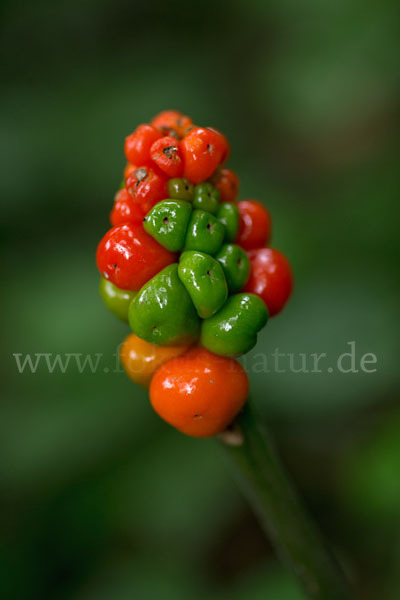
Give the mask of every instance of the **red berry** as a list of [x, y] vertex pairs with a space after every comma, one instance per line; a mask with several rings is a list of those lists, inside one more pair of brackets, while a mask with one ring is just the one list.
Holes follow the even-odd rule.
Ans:
[[269, 241], [271, 234], [271, 218], [269, 213], [265, 207], [260, 203], [254, 200], [245, 200], [238, 203], [240, 217], [239, 234], [236, 243], [248, 250], [266, 245]]
[[210, 129], [197, 127], [190, 130], [188, 134], [183, 139], [181, 143], [181, 152], [184, 165], [183, 176], [193, 183], [197, 184], [207, 179], [213, 174], [227, 150], [222, 134]]
[[125, 181], [126, 181], [129, 175], [135, 171], [138, 167], [128, 162], [125, 167], [123, 173], [123, 174]]
[[140, 167], [131, 172], [126, 179], [126, 188], [131, 195], [135, 203], [139, 203], [145, 214], [157, 203], [162, 200], [168, 198], [167, 184], [168, 180], [167, 176], [156, 168], [144, 167]]
[[132, 197], [124, 187], [116, 193], [113, 208], [110, 215], [110, 221], [113, 226], [119, 225], [126, 222], [130, 222], [141, 223], [146, 213], [144, 212], [139, 204], [134, 202]]
[[274, 316], [281, 311], [289, 298], [293, 287], [293, 277], [291, 268], [289, 263], [285, 256], [276, 249], [268, 248], [261, 248], [251, 250], [247, 253], [250, 261], [250, 277], [243, 291], [253, 293], [259, 296], [265, 303], [268, 309], [270, 316]]
[[152, 380], [150, 390], [150, 400], [155, 411], [167, 422], [185, 434], [196, 437], [209, 437], [224, 431], [232, 422], [244, 404], [248, 395], [249, 385], [248, 377], [245, 370], [236, 360], [215, 355], [203, 348], [195, 348], [186, 353], [163, 364], [155, 373]]
[[151, 124], [158, 129], [165, 135], [175, 135], [180, 138], [188, 133], [189, 129], [193, 127], [193, 122], [190, 118], [179, 111], [172, 110], [168, 110], [160, 113], [152, 119]]
[[177, 140], [172, 137], [166, 136], [154, 142], [151, 148], [151, 158], [162, 171], [170, 178], [180, 178], [183, 170], [183, 165]]
[[133, 164], [146, 165], [151, 164], [150, 149], [153, 143], [158, 139], [162, 137], [160, 131], [151, 125], [143, 124], [138, 126], [134, 132], [125, 139], [125, 154], [128, 161]]
[[211, 181], [215, 187], [219, 190], [220, 194], [220, 202], [234, 202], [237, 196], [239, 188], [239, 179], [235, 172], [230, 169], [222, 167], [219, 167], [211, 179]]
[[109, 280], [120, 289], [133, 290], [138, 290], [150, 279], [167, 266], [175, 261], [176, 255], [168, 251], [143, 230], [142, 224], [132, 223], [125, 223], [109, 230], [100, 242], [97, 249], [96, 260], [99, 271], [104, 278]]
[[226, 136], [216, 129], [211, 127], [206, 128], [216, 134], [217, 137], [218, 135], [219, 141], [219, 145], [222, 150], [222, 154], [220, 162], [224, 164], [229, 157], [230, 153], [230, 146]]

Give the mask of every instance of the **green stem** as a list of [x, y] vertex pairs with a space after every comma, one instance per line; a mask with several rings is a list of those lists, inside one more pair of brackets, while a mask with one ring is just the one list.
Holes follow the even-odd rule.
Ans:
[[333, 556], [325, 544], [317, 527], [303, 508], [275, 453], [273, 446], [247, 401], [245, 409], [239, 416], [232, 431], [222, 435], [226, 451], [233, 464], [235, 474], [244, 493], [247, 497], [259, 519], [263, 528], [273, 543], [281, 558], [296, 574], [310, 598], [321, 600], [348, 600], [351, 596], [344, 577]]

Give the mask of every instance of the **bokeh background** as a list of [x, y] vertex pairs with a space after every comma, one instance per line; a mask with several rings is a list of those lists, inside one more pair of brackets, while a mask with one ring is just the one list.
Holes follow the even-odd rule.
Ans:
[[[366, 351], [377, 355], [376, 373], [328, 373], [251, 373], [254, 401], [274, 435], [284, 460], [311, 511], [338, 552], [362, 600], [400, 597], [400, 412], [398, 390], [398, 309], [396, 272], [399, 246], [399, 165], [397, 127], [400, 113], [399, 40], [396, 1], [339, 0], [332, 2], [273, 0], [174, 2], [113, 0], [1, 1], [1, 91], [0, 101], [1, 177], [2, 384], [0, 424], [0, 580], [4, 599], [96, 600], [159, 599], [299, 600], [305, 598], [290, 575], [283, 569], [238, 490], [217, 441], [188, 439], [162, 423], [149, 407], [146, 395], [115, 369], [112, 355], [128, 331], [103, 306], [97, 294], [98, 279], [94, 259], [95, 245], [108, 227], [107, 218], [123, 167], [123, 138], [139, 124], [164, 108], [180, 108], [201, 125], [213, 125], [226, 133], [232, 144], [231, 166], [240, 173], [242, 198], [256, 197], [267, 205], [274, 219], [273, 244], [289, 256], [294, 268], [297, 289], [288, 307], [262, 333], [256, 353], [328, 353], [328, 366], [355, 341], [357, 362]], [[12, 353], [75, 353], [104, 355], [98, 372], [80, 372], [72, 362], [65, 373], [40, 366], [36, 373], [19, 373]]]

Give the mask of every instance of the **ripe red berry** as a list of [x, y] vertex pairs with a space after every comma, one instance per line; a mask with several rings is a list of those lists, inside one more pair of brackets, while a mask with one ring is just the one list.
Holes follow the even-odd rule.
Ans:
[[166, 136], [154, 142], [150, 151], [151, 157], [154, 162], [159, 168], [162, 171], [170, 178], [180, 178], [183, 171], [183, 165], [177, 140], [170, 136]]
[[218, 137], [219, 141], [219, 145], [222, 151], [222, 155], [221, 158], [220, 163], [224, 163], [229, 158], [230, 152], [230, 146], [226, 136], [216, 129], [212, 127], [207, 127], [208, 130], [213, 132]]
[[145, 214], [157, 203], [162, 200], [168, 198], [167, 184], [168, 180], [167, 176], [156, 168], [144, 167], [139, 167], [130, 173], [126, 180], [126, 188], [131, 195], [135, 203], [139, 203]]
[[209, 437], [224, 431], [231, 423], [244, 404], [248, 395], [249, 385], [248, 377], [243, 367], [234, 359], [218, 356], [202, 348], [195, 348], [186, 353], [163, 364], [154, 374], [150, 388], [150, 400], [155, 411], [167, 422], [185, 434], [196, 437]]
[[219, 167], [211, 179], [211, 181], [215, 187], [219, 190], [220, 194], [220, 202], [234, 202], [237, 196], [239, 188], [239, 179], [235, 172], [230, 169], [223, 167]]
[[257, 295], [265, 302], [270, 316], [274, 316], [281, 311], [289, 298], [293, 287], [293, 277], [291, 268], [289, 263], [285, 256], [276, 249], [268, 248], [251, 249], [248, 253], [250, 264], [250, 277], [243, 291], [252, 293]]
[[128, 161], [133, 164], [146, 165], [151, 164], [150, 150], [153, 143], [158, 139], [162, 137], [160, 131], [151, 125], [143, 124], [138, 126], [134, 132], [125, 139], [125, 154]]
[[141, 223], [146, 213], [143, 210], [139, 204], [134, 202], [132, 197], [125, 188], [123, 188], [117, 192], [112, 210], [110, 216], [111, 225], [115, 226], [127, 222]]
[[150, 279], [161, 270], [176, 260], [176, 255], [168, 251], [143, 230], [142, 224], [134, 223], [127, 223], [114, 227], [108, 231], [98, 245], [96, 259], [98, 268], [102, 276], [110, 281], [120, 289], [133, 290], [138, 290]]
[[188, 134], [183, 139], [181, 143], [181, 152], [184, 165], [183, 176], [193, 183], [197, 184], [209, 178], [214, 172], [220, 163], [227, 150], [224, 138], [219, 132], [205, 128], [197, 127], [190, 130]]
[[184, 137], [193, 126], [193, 120], [179, 111], [171, 110], [167, 110], [158, 114], [151, 120], [151, 124], [162, 132], [163, 135], [176, 136], [180, 138]]
[[124, 180], [126, 181], [129, 175], [135, 171], [138, 167], [128, 162], [125, 167], [123, 173]]
[[245, 200], [238, 203], [240, 217], [239, 232], [236, 242], [246, 250], [262, 247], [268, 243], [271, 235], [271, 218], [269, 213], [265, 207], [260, 203], [254, 200]]

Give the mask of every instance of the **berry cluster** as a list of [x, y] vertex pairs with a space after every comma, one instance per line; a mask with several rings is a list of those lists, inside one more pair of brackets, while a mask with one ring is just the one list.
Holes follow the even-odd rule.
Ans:
[[140, 125], [125, 141], [126, 166], [123, 183], [116, 196], [110, 218], [112, 227], [101, 240], [97, 250], [97, 265], [101, 274], [100, 293], [107, 307], [121, 319], [128, 321], [133, 332], [122, 345], [121, 359], [127, 373], [134, 381], [150, 388], [151, 403], [160, 416], [184, 433], [200, 437], [215, 435], [227, 427], [244, 404], [248, 391], [248, 378], [242, 367], [234, 358], [248, 352], [256, 343], [258, 333], [270, 317], [281, 311], [291, 292], [292, 278], [289, 263], [279, 251], [265, 246], [270, 240], [271, 218], [264, 206], [253, 200], [236, 201], [239, 185], [238, 175], [224, 166], [230, 151], [226, 137], [215, 129], [195, 126], [190, 118], [176, 111], [163, 111], [148, 124]]

